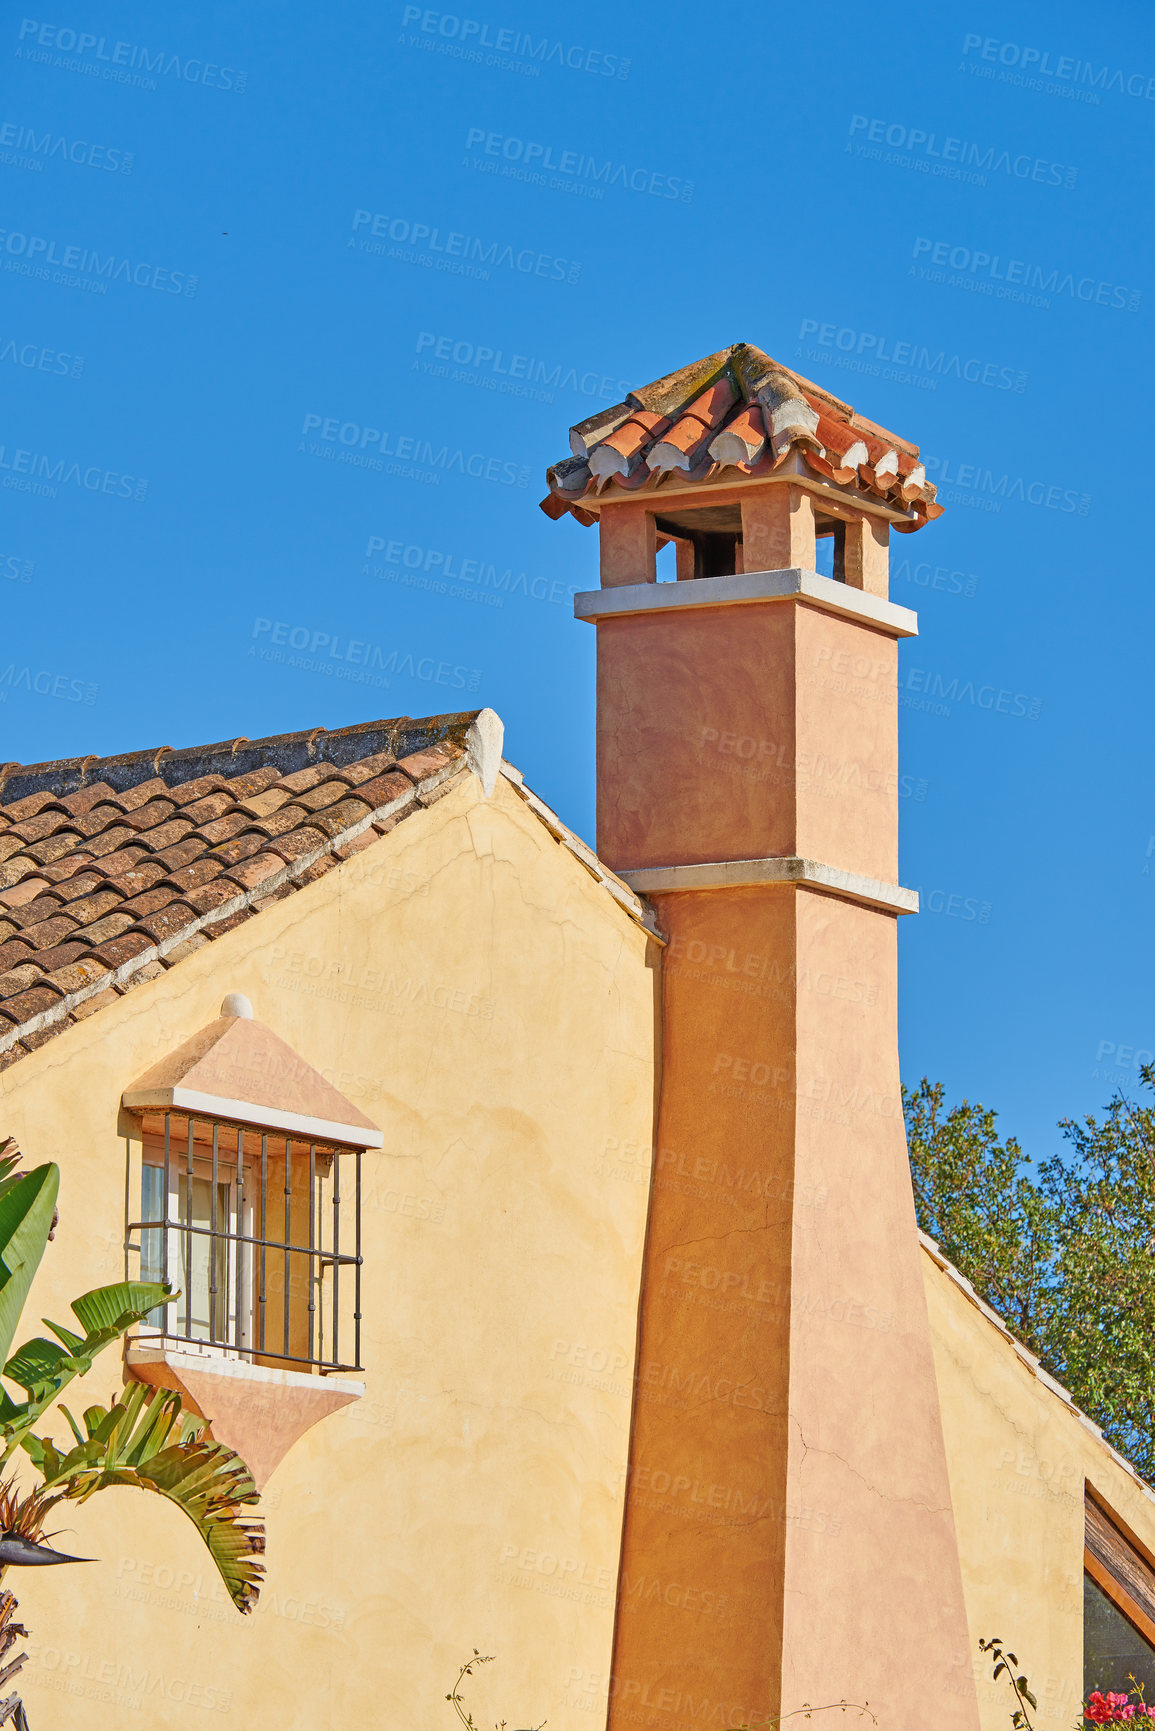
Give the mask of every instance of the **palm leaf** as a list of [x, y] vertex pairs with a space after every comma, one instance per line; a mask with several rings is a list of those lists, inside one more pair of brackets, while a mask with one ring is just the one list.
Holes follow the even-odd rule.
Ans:
[[154, 1491], [177, 1505], [196, 1525], [238, 1610], [248, 1613], [257, 1602], [263, 1570], [264, 1523], [241, 1519], [241, 1506], [256, 1504], [259, 1495], [248, 1469], [234, 1452], [205, 1436], [205, 1423], [182, 1411], [179, 1395], [136, 1384], [110, 1406], [92, 1406], [83, 1413], [83, 1433], [69, 1414], [74, 1434], [83, 1439], [62, 1455], [50, 1439], [26, 1436], [22, 1444], [45, 1479], [41, 1491], [46, 1507], [65, 1500], [83, 1502], [103, 1488], [120, 1485]]
[[47, 1243], [56, 1207], [60, 1170], [53, 1163], [40, 1167], [14, 1182], [0, 1183], [0, 1357], [7, 1357], [20, 1315]]

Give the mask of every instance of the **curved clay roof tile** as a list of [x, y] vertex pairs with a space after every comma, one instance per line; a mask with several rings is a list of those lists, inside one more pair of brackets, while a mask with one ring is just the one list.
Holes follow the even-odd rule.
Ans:
[[762, 454], [766, 444], [765, 424], [760, 406], [756, 403], [747, 406], [717, 433], [709, 447], [710, 455], [722, 466], [741, 463], [753, 463]]

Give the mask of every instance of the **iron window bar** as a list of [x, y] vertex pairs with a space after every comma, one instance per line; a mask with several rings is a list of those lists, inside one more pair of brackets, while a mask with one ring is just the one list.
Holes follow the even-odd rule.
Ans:
[[[161, 1280], [181, 1288], [178, 1300], [151, 1313], [145, 1339], [229, 1351], [250, 1362], [301, 1366], [324, 1373], [361, 1371], [361, 1150], [296, 1136], [272, 1134], [235, 1121], [167, 1111], [141, 1118], [141, 1218], [127, 1221], [126, 1252], [138, 1258], [136, 1278]], [[341, 1250], [342, 1160], [354, 1162], [354, 1253]], [[341, 1357], [342, 1325], [347, 1349], [351, 1323], [353, 1357]], [[270, 1193], [270, 1176], [282, 1192], [280, 1208]]]

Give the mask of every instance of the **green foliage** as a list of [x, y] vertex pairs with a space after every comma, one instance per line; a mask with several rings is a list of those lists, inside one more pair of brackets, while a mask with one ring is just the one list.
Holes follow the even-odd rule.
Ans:
[[[1056, 1211], [1060, 1249], [1055, 1309], [1049, 1334], [1049, 1358], [1083, 1410], [1103, 1426], [1111, 1441], [1150, 1479], [1155, 1475], [1155, 1109], [1115, 1096], [1102, 1118], [1061, 1122], [1073, 1153], [1046, 1161], [1040, 1176]], [[1140, 1073], [1147, 1089], [1155, 1088], [1155, 1074], [1149, 1065]]]
[[[34, 1435], [32, 1430], [73, 1380], [88, 1373], [97, 1354], [175, 1295], [165, 1283], [121, 1282], [96, 1289], [76, 1299], [71, 1307], [83, 1334], [45, 1320], [53, 1339], [34, 1337], [12, 1354], [11, 1345], [30, 1287], [55, 1225], [59, 1172], [55, 1164], [18, 1176], [19, 1152], [10, 1138], [0, 1144], [0, 1359], [5, 1377], [25, 1391], [21, 1402], [0, 1384], [0, 1576], [14, 1564], [78, 1561], [42, 1544], [44, 1516], [64, 1501], [83, 1502], [102, 1488], [126, 1486], [152, 1491], [175, 1503], [197, 1527], [238, 1610], [251, 1611], [259, 1594], [264, 1538], [263, 1524], [240, 1519], [241, 1506], [258, 1502], [256, 1488], [245, 1464], [229, 1449], [205, 1438], [205, 1423], [183, 1412], [179, 1395], [134, 1384], [108, 1406], [93, 1405], [83, 1413], [83, 1430], [66, 1408], [59, 1408], [71, 1428], [75, 1445], [62, 1453], [52, 1438]], [[23, 1448], [42, 1479], [27, 1495], [19, 1491], [14, 1473], [2, 1473], [18, 1446]], [[16, 1598], [0, 1593], [0, 1662], [25, 1629], [11, 1620]], [[19, 1731], [28, 1731], [21, 1697], [14, 1693], [0, 1701], [0, 1727], [12, 1720]], [[0, 1664], [0, 1688], [23, 1667], [26, 1653]]]
[[0, 1391], [0, 1437], [5, 1445], [0, 1461], [1, 1468], [51, 1404], [74, 1378], [88, 1372], [98, 1351], [122, 1337], [126, 1331], [171, 1297], [171, 1289], [158, 1283], [125, 1282], [99, 1288], [74, 1301], [72, 1310], [86, 1331], [83, 1337], [49, 1321], [44, 1323], [57, 1338], [54, 1342], [39, 1336], [27, 1342], [4, 1364], [3, 1374], [20, 1385], [29, 1397], [23, 1402], [16, 1402], [5, 1390]]
[[918, 1222], [1027, 1346], [1039, 1354], [1051, 1311], [1056, 1218], [1050, 1204], [1025, 1171], [1025, 1156], [1014, 1137], [998, 1140], [995, 1112], [967, 1101], [945, 1110], [943, 1085], [923, 1079], [917, 1090], [903, 1090], [909, 1152]]
[[1018, 1666], [1019, 1662], [1015, 1654], [1005, 1651], [1001, 1637], [993, 1637], [988, 1640], [979, 1639], [979, 1651], [990, 1654], [994, 1662], [992, 1675], [995, 1682], [1004, 1674], [1013, 1693], [1016, 1705], [1012, 1713], [1012, 1723], [1016, 1731], [1034, 1731], [1033, 1724], [1027, 1711], [1027, 1704], [1037, 1711], [1037, 1699], [1031, 1691], [1025, 1674], [1015, 1675], [1014, 1667]]
[[234, 1453], [204, 1437], [205, 1422], [183, 1412], [179, 1396], [137, 1384], [108, 1406], [93, 1405], [83, 1413], [83, 1431], [66, 1408], [61, 1408], [73, 1432], [76, 1446], [62, 1454], [50, 1439], [25, 1435], [24, 1446], [44, 1479], [37, 1498], [44, 1511], [64, 1500], [84, 1502], [101, 1489], [119, 1485], [153, 1491], [172, 1501], [197, 1527], [238, 1610], [249, 1612], [258, 1597], [264, 1539], [261, 1525], [239, 1520], [239, 1506], [257, 1504], [258, 1493], [246, 1466]]
[[[1024, 1152], [1012, 1136], [1000, 1142], [994, 1112], [966, 1101], [946, 1111], [943, 1086], [924, 1079], [917, 1089], [903, 1091], [918, 1222], [1093, 1420], [1146, 1477], [1155, 1479], [1155, 1130], [1155, 1108], [1115, 1096], [1100, 1119], [1064, 1120], [1059, 1124], [1071, 1150], [1042, 1162], [1033, 1178]], [[1155, 1069], [1140, 1072], [1145, 1088], [1155, 1088]]]
[[197, 1527], [239, 1611], [249, 1611], [257, 1600], [264, 1540], [262, 1525], [240, 1519], [240, 1509], [259, 1500], [249, 1470], [230, 1449], [205, 1438], [205, 1423], [182, 1412], [180, 1396], [134, 1385], [110, 1405], [87, 1408], [83, 1431], [64, 1407], [60, 1409], [72, 1429], [76, 1445], [62, 1454], [52, 1440], [32, 1433], [67, 1386], [90, 1370], [96, 1355], [175, 1295], [161, 1283], [121, 1282], [94, 1289], [75, 1300], [71, 1309], [83, 1333], [46, 1321], [51, 1337], [35, 1336], [10, 1354], [12, 1336], [53, 1227], [59, 1174], [54, 1164], [17, 1178], [18, 1153], [10, 1141], [0, 1145], [0, 1337], [6, 1357], [2, 1374], [25, 1392], [22, 1402], [0, 1385], [0, 1473], [21, 1446], [44, 1478], [28, 1497], [17, 1499], [11, 1479], [0, 1478], [0, 1506], [5, 1512], [5, 1534], [20, 1529], [35, 1543], [47, 1509], [64, 1500], [82, 1502], [102, 1488], [127, 1485], [161, 1494], [181, 1509]]
[[[18, 1179], [6, 1175], [0, 1185], [0, 1356], [7, 1355], [34, 1277], [47, 1244], [55, 1213], [60, 1171], [55, 1165], [44, 1165]], [[8, 1172], [17, 1156], [9, 1155]]]

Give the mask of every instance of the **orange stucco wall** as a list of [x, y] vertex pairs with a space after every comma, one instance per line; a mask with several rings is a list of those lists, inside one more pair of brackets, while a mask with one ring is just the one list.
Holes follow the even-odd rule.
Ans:
[[[713, 607], [633, 616], [598, 624], [598, 853], [614, 869], [790, 853], [793, 827], [789, 780], [772, 782], [728, 772], [751, 763], [763, 772], [791, 764], [794, 752], [793, 607]], [[748, 741], [749, 757], [732, 754], [735, 742]]]
[[893, 882], [897, 873], [897, 644], [883, 633], [804, 605], [771, 603], [638, 614], [598, 625], [598, 854], [617, 869], [799, 854]]
[[611, 1723], [669, 1724], [693, 1719], [690, 1700], [709, 1699], [709, 1723], [741, 1724], [777, 1711], [775, 1632], [781, 1618], [786, 1488], [786, 1431], [793, 1108], [793, 992], [778, 970], [795, 945], [793, 892], [752, 890], [729, 894], [662, 897], [661, 916], [670, 939], [663, 979], [663, 1089], [641, 1318], [639, 1367]]
[[[959, 1564], [901, 1108], [897, 1039], [895, 919], [843, 901], [798, 891], [797, 1111], [794, 1172], [796, 1191], [813, 1202], [794, 1211], [790, 1292], [790, 1408], [783, 1694], [787, 1709], [807, 1700], [868, 1699], [883, 1725], [917, 1731], [933, 1699], [935, 1726], [973, 1726], [976, 1712]], [[829, 994], [812, 986], [833, 979]]]
[[660, 916], [670, 939], [664, 971], [663, 1086], [639, 1345], [639, 1379], [625, 1527], [611, 1725], [666, 1726], [750, 1722], [818, 1700], [867, 1699], [888, 1725], [915, 1731], [933, 1694], [941, 1725], [973, 1726], [974, 1693], [899, 1097], [895, 1027], [895, 920], [812, 891], [778, 887], [660, 896]]
[[[888, 1728], [920, 1729], [933, 1696], [937, 1725], [973, 1731], [977, 1710], [897, 1080], [895, 917], [807, 888], [768, 886], [661, 893], [654, 898], [669, 942], [663, 974], [663, 1067], [656, 1170], [643, 1282], [638, 1388], [626, 1510], [611, 1727], [740, 1724], [821, 1701], [867, 1700]], [[599, 851], [618, 869], [798, 855], [886, 882], [897, 878], [896, 642], [882, 630], [790, 599], [603, 619], [599, 631]]]

